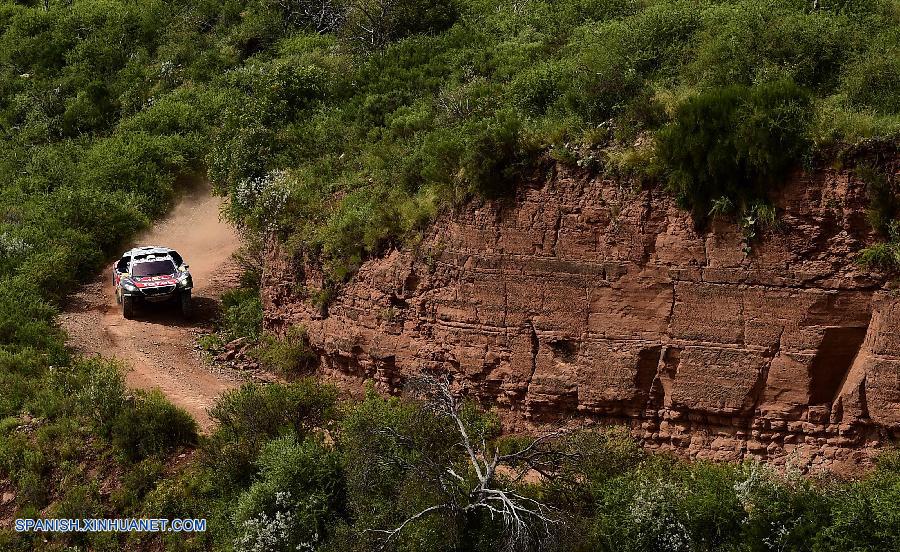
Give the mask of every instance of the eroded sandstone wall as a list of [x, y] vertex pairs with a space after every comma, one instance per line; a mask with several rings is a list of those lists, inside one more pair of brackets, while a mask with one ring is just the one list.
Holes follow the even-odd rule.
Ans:
[[873, 450], [900, 434], [900, 298], [881, 277], [859, 270], [851, 255], [871, 241], [864, 185], [845, 170], [825, 169], [793, 177], [777, 198], [780, 227], [763, 235], [747, 254], [742, 232], [735, 224], [718, 223], [698, 234], [689, 216], [658, 188], [637, 191], [618, 182], [550, 167], [547, 176], [521, 186], [514, 201], [480, 203], [440, 219], [416, 249], [395, 251], [367, 263], [323, 313], [298, 291], [321, 283], [316, 269], [285, 259], [276, 245], [269, 251], [263, 286], [266, 327], [277, 332], [295, 324], [305, 326], [320, 361], [318, 373], [353, 387], [370, 378], [385, 392], [399, 392], [408, 376], [424, 370], [448, 371], [465, 391], [488, 405], [496, 405], [513, 428], [565, 416], [628, 424], [647, 447], [660, 447], [708, 458], [739, 459], [749, 455], [777, 463], [788, 461], [807, 466], [867, 462]]

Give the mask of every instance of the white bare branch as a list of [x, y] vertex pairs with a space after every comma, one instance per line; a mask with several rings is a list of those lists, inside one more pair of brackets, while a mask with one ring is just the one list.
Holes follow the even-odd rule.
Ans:
[[424, 509], [404, 520], [400, 525], [393, 529], [388, 530], [374, 529], [368, 529], [369, 532], [385, 534], [386, 538], [382, 542], [379, 548], [382, 549], [388, 545], [392, 539], [396, 537], [407, 525], [424, 516], [432, 512], [446, 507], [446, 505], [438, 504]]
[[336, 31], [343, 23], [345, 19], [345, 8], [337, 0], [278, 0], [279, 6], [288, 19], [292, 23], [309, 27], [319, 34]]
[[[478, 481], [465, 493], [467, 502], [460, 504], [449, 498], [446, 502], [428, 507], [407, 519], [394, 529], [374, 531], [388, 536], [382, 546], [398, 535], [403, 528], [413, 521], [438, 510], [443, 510], [453, 513], [484, 511], [493, 519], [501, 519], [507, 532], [509, 549], [519, 549], [536, 538], [550, 538], [553, 527], [562, 523], [558, 510], [506, 487], [503, 479], [497, 480], [498, 468], [503, 467], [512, 470], [512, 464], [527, 463], [548, 453], [541, 448], [566, 432], [559, 430], [539, 437], [522, 450], [502, 455], [497, 447], [490, 448], [484, 435], [480, 436], [480, 449], [476, 447], [461, 414], [462, 403], [453, 391], [447, 379], [424, 375], [418, 382], [423, 388], [431, 406], [438, 414], [449, 417], [458, 430], [459, 443], [464, 450]], [[447, 492], [447, 482], [454, 481], [459, 485], [465, 485], [466, 479], [450, 466], [440, 472], [438, 484]], [[448, 475], [454, 479], [449, 481], [444, 475]]]

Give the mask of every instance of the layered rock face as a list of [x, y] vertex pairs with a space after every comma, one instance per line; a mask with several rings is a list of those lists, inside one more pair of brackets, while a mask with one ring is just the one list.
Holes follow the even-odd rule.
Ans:
[[367, 262], [323, 313], [297, 291], [321, 284], [317, 271], [286, 259], [275, 245], [269, 251], [263, 286], [266, 326], [275, 333], [302, 324], [320, 360], [318, 373], [355, 388], [369, 378], [384, 392], [397, 393], [408, 378], [424, 370], [449, 373], [462, 390], [488, 406], [496, 406], [510, 428], [522, 428], [561, 418], [628, 424], [647, 447], [676, 450], [697, 457], [734, 460], [750, 456], [772, 462], [811, 466], [868, 463], [874, 450], [900, 435], [900, 297], [880, 278], [858, 269], [852, 256], [873, 239], [865, 215], [865, 186], [847, 171], [829, 169], [793, 176], [776, 199], [780, 224], [747, 246], [740, 226], [720, 222], [699, 234], [689, 216], [659, 189], [640, 190], [612, 181], [551, 167], [547, 176], [520, 187], [514, 200], [480, 203], [439, 219], [419, 246]]

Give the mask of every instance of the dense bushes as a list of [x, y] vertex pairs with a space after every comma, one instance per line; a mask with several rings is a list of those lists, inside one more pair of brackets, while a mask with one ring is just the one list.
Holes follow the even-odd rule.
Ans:
[[[73, 6], [51, 3], [50, 10], [6, 2], [0, 8], [0, 132], [4, 140], [0, 153], [0, 419], [4, 420], [0, 437], [0, 479], [13, 486], [16, 510], [23, 515], [102, 516], [132, 510], [163, 474], [148, 467], [197, 442], [194, 420], [157, 395], [127, 396], [119, 365], [74, 357], [64, 347], [63, 335], [54, 322], [55, 310], [78, 280], [94, 274], [136, 232], [167, 210], [177, 192], [179, 180], [199, 168], [206, 121], [198, 108], [182, 119], [183, 110], [151, 108], [151, 95], [160, 91], [153, 76], [151, 57], [161, 37], [168, 11], [163, 3], [80, 2]], [[28, 550], [45, 546], [41, 539], [3, 539], [0, 548]], [[101, 544], [110, 539], [81, 536], [72, 539], [73, 545]], [[120, 128], [122, 117], [139, 111], [140, 115]], [[182, 91], [176, 96], [181, 102], [193, 95]]]
[[238, 536], [235, 542], [235, 550], [291, 550], [314, 549], [329, 539], [329, 530], [338, 516], [338, 509], [343, 501], [341, 463], [337, 453], [317, 439], [308, 438], [299, 443], [295, 436], [287, 436], [268, 442], [258, 457], [259, 477], [240, 497], [234, 513], [234, 521], [238, 528]]
[[241, 483], [249, 480], [254, 472], [250, 468], [255, 462], [259, 452], [267, 441], [278, 436], [295, 435], [301, 438], [310, 434], [318, 428], [326, 428], [336, 415], [336, 390], [306, 380], [286, 386], [268, 386], [246, 385], [239, 390], [225, 396], [210, 412], [213, 419], [223, 427], [214, 435], [211, 461], [224, 481]]
[[[319, 81], [313, 101], [287, 107], [252, 82], [254, 101], [232, 104], [210, 159], [213, 177], [231, 192], [231, 219], [249, 228], [275, 230], [295, 248], [324, 263], [330, 284], [344, 280], [366, 258], [412, 236], [438, 211], [473, 197], [507, 195], [541, 151], [570, 152], [562, 158], [577, 162], [579, 151], [627, 153], [637, 142], [659, 148], [653, 173], [671, 179], [670, 186], [700, 220], [708, 216], [716, 201], [738, 214], [765, 203], [766, 195], [790, 167], [801, 166], [814, 145], [896, 135], [900, 116], [892, 103], [895, 22], [887, 2], [867, 4], [824, 2], [814, 11], [807, 3], [748, 0], [732, 2], [529, 2], [521, 6], [471, 0], [417, 7], [423, 27], [403, 22], [401, 34], [372, 31], [382, 37], [368, 44], [366, 55], [354, 46], [355, 19], [366, 3], [351, 3], [348, 19], [336, 18], [336, 32], [327, 39], [300, 34], [274, 38], [273, 46], [256, 54], [224, 81], [248, 91], [235, 75], [255, 70], [259, 84], [276, 77], [281, 64], [316, 68]], [[402, 2], [380, 2], [388, 19], [409, 8]]]
[[[90, 363], [64, 376], [66, 393], [52, 392], [41, 397], [41, 417], [22, 416], [0, 422], [0, 467], [17, 489], [24, 516], [50, 503], [50, 513], [62, 516], [104, 515], [113, 506], [117, 515], [130, 510], [151, 517], [205, 516], [210, 522], [208, 533], [160, 537], [176, 549], [255, 549], [378, 550], [386, 537], [374, 530], [393, 529], [431, 504], [454, 497], [465, 505], [466, 492], [475, 476], [454, 424], [430, 403], [381, 397], [371, 391], [365, 399], [338, 403], [336, 390], [307, 379], [288, 385], [247, 385], [222, 397], [212, 413], [220, 425], [188, 466], [170, 476], [160, 461], [172, 447], [194, 440], [189, 431], [179, 443], [162, 429], [167, 423], [183, 428], [186, 416], [152, 397], [123, 397], [121, 376], [114, 366]], [[779, 474], [753, 462], [741, 465], [690, 463], [643, 453], [624, 430], [582, 430], [554, 440], [540, 468], [554, 477], [538, 483], [519, 481], [512, 472], [499, 475], [498, 485], [548, 505], [564, 523], [554, 526], [551, 538], [516, 545], [518, 550], [775, 550], [894, 549], [900, 541], [896, 514], [900, 477], [895, 453], [885, 453], [871, 477], [846, 483]], [[488, 516], [453, 516], [449, 510], [438, 510], [414, 519], [391, 539], [392, 550], [494, 550], [508, 543], [506, 529]], [[473, 439], [508, 454], [529, 445], [528, 437], [499, 437], [496, 419], [467, 404], [460, 418]], [[109, 433], [123, 457], [140, 461], [116, 464], [78, 423]], [[113, 497], [104, 497], [99, 486], [84, 482], [86, 468], [110, 474], [124, 469]], [[100, 547], [105, 536], [62, 535], [67, 543]], [[28, 549], [31, 542], [0, 534], [5, 549]], [[61, 496], [48, 481], [60, 476], [68, 488]], [[156, 536], [133, 536], [134, 545], [143, 546]], [[66, 410], [74, 419], [51, 414], [61, 408]], [[462, 477], [460, 486], [447, 470]], [[90, 465], [71, 461], [88, 457]]]
[[778, 184], [787, 169], [796, 165], [805, 148], [805, 132], [809, 117], [809, 95], [789, 80], [754, 87], [732, 86], [697, 95], [677, 107], [671, 124], [660, 132], [658, 139], [659, 158], [667, 174], [669, 186], [681, 204], [692, 211], [698, 220], [709, 216], [713, 200], [726, 201], [744, 210], [753, 202], [766, 199], [768, 190]]
[[623, 114], [629, 103], [646, 100], [644, 93], [653, 80], [672, 78], [689, 56], [693, 36], [700, 27], [701, 10], [692, 2], [676, 2], [651, 5], [626, 18], [609, 21], [598, 27], [587, 25], [577, 28], [572, 34], [570, 46], [579, 50], [572, 60], [572, 85], [565, 88], [567, 102], [589, 123], [600, 123]]
[[857, 176], [866, 183], [866, 190], [869, 200], [868, 218], [871, 225], [879, 235], [881, 241], [864, 249], [859, 253], [858, 262], [865, 267], [895, 273], [900, 272], [900, 190], [895, 175], [885, 173], [871, 166], [865, 165], [857, 168]]
[[451, 0], [351, 0], [346, 3], [345, 11], [342, 18], [342, 32], [350, 44], [364, 51], [378, 50], [391, 42], [417, 33], [438, 32], [445, 30], [454, 22], [457, 16], [457, 5]]
[[227, 291], [222, 298], [222, 316], [220, 332], [225, 341], [245, 337], [255, 341], [259, 338], [262, 326], [262, 308], [258, 286], [242, 287]]
[[269, 370], [273, 371], [286, 378], [293, 378], [308, 372], [316, 358], [309, 344], [308, 337], [304, 328], [300, 327], [295, 327], [288, 330], [284, 337], [280, 338], [270, 335], [264, 336], [259, 346], [252, 353], [262, 366]]
[[[284, 544], [328, 551], [376, 550], [385, 543], [386, 533], [423, 510], [446, 499], [463, 505], [473, 498], [466, 493], [477, 476], [459, 440], [459, 429], [432, 404], [368, 394], [364, 400], [335, 404], [333, 391], [306, 380], [288, 386], [246, 387], [221, 400], [222, 424], [198, 461], [176, 486], [162, 485], [147, 498], [152, 512], [202, 512], [214, 520], [209, 534], [192, 539], [240, 549], [285, 549]], [[496, 485], [545, 504], [564, 522], [553, 526], [551, 539], [516, 541], [515, 550], [627, 551], [720, 550], [790, 550], [823, 552], [838, 549], [872, 550], [893, 549], [900, 543], [895, 506], [900, 480], [895, 451], [883, 454], [876, 471], [865, 479], [847, 482], [803, 477], [789, 470], [781, 474], [753, 462], [737, 465], [693, 462], [643, 453], [624, 429], [581, 430], [554, 440], [540, 466], [553, 477], [531, 484], [516, 477], [519, 466], [499, 476]], [[507, 545], [509, 535], [498, 519], [474, 514], [458, 517], [447, 507], [414, 518], [389, 540], [389, 550], [495, 550]], [[508, 454], [528, 446], [528, 437], [498, 437], [496, 419], [468, 404], [460, 419], [473, 439]], [[222, 466], [234, 450], [258, 450], [255, 460], [235, 472]], [[280, 412], [286, 395], [302, 404], [293, 422], [285, 425]], [[245, 424], [251, 403], [264, 427]], [[213, 479], [217, 485], [198, 484]]]
[[[6, 372], [11, 366], [6, 364], [2, 373], [5, 378], [20, 376], [3, 387], [3, 417], [0, 426], [0, 471], [16, 492], [15, 506], [20, 515], [37, 517], [41, 511], [50, 516], [67, 517], [99, 516], [134, 511], [164, 475], [159, 465], [172, 454], [194, 445], [197, 441], [196, 424], [188, 414], [175, 408], [157, 392], [128, 397], [120, 365], [97, 360], [79, 360], [69, 363], [57, 358], [55, 366], [47, 367], [32, 349], [23, 349], [18, 358], [28, 362], [28, 373], [21, 364], [14, 372]], [[43, 545], [40, 538], [29, 534], [15, 540], [0, 534], [3, 550], [29, 550]], [[72, 535], [70, 544], [101, 544], [106, 537], [89, 538], [84, 535]]]
[[900, 226], [895, 224], [888, 235], [886, 241], [879, 242], [860, 251], [858, 260], [863, 267], [880, 270], [893, 273], [900, 271]]
[[172, 405], [158, 390], [146, 393], [137, 393], [132, 408], [123, 408], [113, 423], [112, 432], [112, 443], [119, 448], [132, 460], [139, 460], [150, 456], [169, 453], [181, 446], [196, 444], [197, 424], [190, 415]]

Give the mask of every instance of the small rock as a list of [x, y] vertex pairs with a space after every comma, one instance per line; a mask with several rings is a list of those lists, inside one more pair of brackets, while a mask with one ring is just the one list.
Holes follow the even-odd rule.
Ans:
[[246, 343], [246, 337], [240, 337], [227, 343], [225, 346], [226, 349], [237, 349]]
[[237, 353], [233, 350], [226, 350], [215, 357], [216, 360], [220, 362], [227, 362], [233, 360]]

